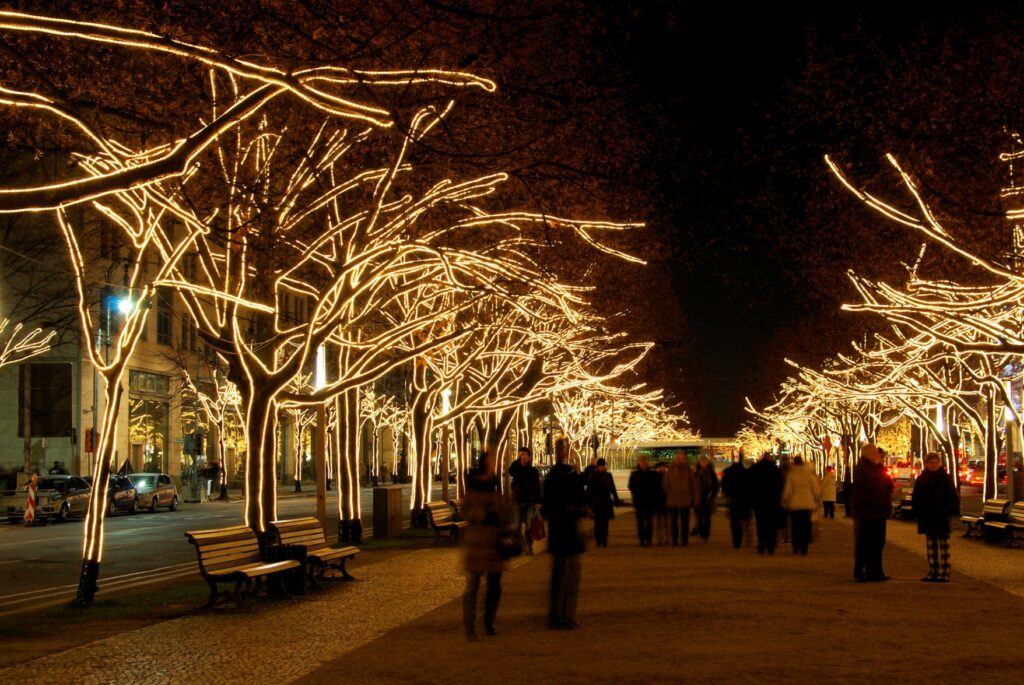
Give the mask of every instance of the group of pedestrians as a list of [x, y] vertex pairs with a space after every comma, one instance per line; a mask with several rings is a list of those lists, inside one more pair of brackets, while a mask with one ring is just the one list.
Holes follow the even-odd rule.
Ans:
[[[608, 519], [614, 516], [613, 505], [619, 503], [614, 484], [602, 460], [598, 460], [587, 481], [569, 464], [570, 448], [568, 440], [561, 437], [555, 444], [556, 462], [549, 471], [541, 489], [538, 469], [532, 464], [532, 454], [528, 448], [522, 448], [509, 470], [515, 504], [512, 517], [514, 529], [519, 535], [528, 554], [532, 554], [531, 522], [539, 513], [547, 522], [546, 538], [552, 559], [547, 627], [558, 630], [571, 630], [577, 628], [576, 609], [582, 571], [581, 558], [586, 546], [581, 523], [590, 513], [595, 519], [595, 537], [600, 545], [607, 546]], [[483, 452], [477, 466], [468, 473], [462, 513], [468, 524], [465, 534], [464, 566], [467, 576], [467, 586], [463, 596], [463, 621], [467, 640], [479, 640], [476, 628], [478, 595], [481, 581], [485, 576], [487, 581], [483, 618], [485, 635], [497, 635], [495, 621], [501, 595], [501, 577], [508, 564], [498, 551], [498, 537], [502, 530], [501, 503], [496, 466], [493, 456]]]
[[[647, 456], [641, 455], [628, 483], [636, 515], [637, 533], [641, 546], [688, 544], [691, 533], [708, 541], [719, 485], [728, 502], [731, 540], [734, 548], [742, 548], [754, 516], [758, 554], [774, 555], [781, 531], [788, 528], [793, 554], [807, 556], [811, 541], [816, 517], [834, 518], [837, 486], [834, 469], [827, 467], [822, 478], [798, 455], [782, 470], [767, 451], [749, 468], [743, 464], [743, 454], [718, 477], [709, 459], [703, 455], [692, 468], [684, 452], [674, 455], [672, 463], [652, 468]], [[555, 443], [556, 462], [542, 486], [529, 449], [523, 448], [509, 470], [515, 503], [512, 520], [528, 554], [532, 554], [531, 522], [539, 513], [547, 522], [548, 551], [552, 556], [548, 618], [549, 629], [576, 629], [576, 607], [582, 572], [581, 557], [586, 547], [582, 521], [592, 517], [597, 547], [608, 547], [608, 525], [620, 503], [614, 480], [602, 458], [580, 473], [569, 464], [570, 444], [564, 437]], [[486, 635], [496, 635], [495, 619], [501, 594], [501, 575], [506, 566], [497, 549], [502, 520], [495, 459], [484, 452], [477, 467], [468, 473], [462, 514], [469, 525], [465, 535], [467, 586], [463, 601], [466, 638], [478, 640], [475, 628], [477, 601], [481, 581], [486, 577], [484, 625]], [[854, 520], [854, 578], [859, 582], [887, 581], [882, 559], [894, 485], [885, 470], [883, 454], [874, 444], [864, 444], [847, 490], [847, 505]], [[929, 571], [922, 581], [948, 582], [950, 570], [949, 543], [951, 517], [960, 511], [957, 491], [938, 454], [931, 452], [925, 456], [925, 469], [915, 483], [912, 500], [919, 533], [925, 536]], [[690, 530], [690, 510], [696, 514], [696, 529]]]
[[[637, 468], [631, 473], [628, 486], [637, 518], [637, 534], [641, 546], [663, 545], [688, 546], [690, 534], [697, 534], [705, 543], [709, 539], [716, 500], [719, 489], [719, 479], [709, 459], [703, 455], [693, 469], [683, 452], [674, 455], [672, 464], [651, 468], [647, 455], [639, 456]], [[690, 529], [691, 509], [696, 518], [696, 528]]]

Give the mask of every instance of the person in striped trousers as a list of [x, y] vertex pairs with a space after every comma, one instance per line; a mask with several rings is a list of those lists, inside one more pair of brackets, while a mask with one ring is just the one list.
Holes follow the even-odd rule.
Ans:
[[959, 497], [951, 477], [943, 466], [940, 456], [934, 452], [929, 452], [925, 458], [925, 469], [916, 480], [912, 496], [912, 508], [918, 524], [918, 532], [926, 536], [927, 557], [929, 566], [929, 573], [920, 580], [927, 582], [948, 582], [950, 578], [950, 563], [949, 540], [951, 531], [950, 518], [959, 512]]

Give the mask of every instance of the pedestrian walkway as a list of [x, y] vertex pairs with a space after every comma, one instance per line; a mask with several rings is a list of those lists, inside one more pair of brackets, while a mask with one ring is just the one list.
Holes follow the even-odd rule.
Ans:
[[229, 613], [207, 614], [178, 619], [1, 671], [0, 682], [29, 682], [41, 674], [82, 683], [304, 683], [445, 683], [486, 680], [504, 683], [804, 683], [873, 681], [906, 684], [1019, 682], [1024, 666], [1012, 629], [1024, 614], [1024, 599], [957, 571], [969, 551], [1005, 553], [1024, 563], [1024, 550], [1003, 550], [965, 542], [954, 547], [954, 582], [946, 585], [923, 584], [923, 548], [909, 524], [893, 523], [886, 558], [887, 583], [861, 585], [852, 581], [852, 532], [848, 520], [823, 521], [821, 539], [806, 558], [793, 556], [782, 546], [775, 557], [759, 556], [753, 548], [734, 549], [728, 543], [725, 516], [717, 516], [710, 543], [692, 542], [687, 548], [637, 546], [632, 515], [624, 513], [613, 522], [609, 548], [589, 551], [584, 560], [578, 631], [546, 630], [547, 584], [550, 562], [546, 555], [522, 559], [505, 577], [497, 636], [467, 643], [462, 632], [458, 551], [443, 545], [398, 555], [374, 564], [351, 566], [360, 581], [289, 602], [260, 603], [252, 614]]

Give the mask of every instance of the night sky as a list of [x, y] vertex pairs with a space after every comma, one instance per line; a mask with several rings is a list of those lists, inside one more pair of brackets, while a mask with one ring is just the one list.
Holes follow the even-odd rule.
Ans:
[[[786, 356], [814, 366], [839, 350], [871, 324], [856, 315], [839, 312], [839, 305], [854, 298], [844, 270], [881, 260], [876, 275], [891, 276], [894, 261], [878, 258], [880, 236], [866, 215], [859, 217], [867, 234], [838, 248], [829, 212], [806, 208], [834, 202], [836, 219], [851, 209], [830, 186], [821, 155], [850, 147], [859, 134], [855, 124], [845, 131], [821, 125], [821, 138], [794, 141], [789, 137], [804, 116], [815, 120], [831, 102], [825, 95], [813, 103], [799, 89], [806, 86], [810, 51], [841, 63], [863, 60], [866, 85], [851, 85], [851, 98], [870, 96], [871, 71], [890, 59], [893, 64], [923, 36], [939, 40], [950, 30], [970, 35], [984, 4], [954, 14], [908, 5], [892, 11], [817, 3], [807, 8], [784, 3], [655, 3], [630, 25], [635, 51], [629, 54], [643, 80], [642, 90], [675, 125], [656, 155], [666, 200], [651, 221], [663, 222], [674, 251], [663, 267], [670, 275], [684, 327], [681, 341], [662, 330], [663, 345], [656, 354], [660, 364], [679, 372], [662, 382], [687, 410], [693, 425], [707, 435], [732, 435], [749, 416], [742, 410], [745, 395], [763, 407], [790, 370], [782, 361]], [[880, 158], [900, 132], [893, 125], [873, 144], [870, 123], [864, 124], [866, 142], [857, 154]], [[865, 100], [865, 121], [869, 122], [873, 105]]]

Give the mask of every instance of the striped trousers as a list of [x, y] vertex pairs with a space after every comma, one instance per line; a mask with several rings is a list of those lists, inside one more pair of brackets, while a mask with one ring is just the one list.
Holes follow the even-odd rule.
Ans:
[[950, 572], [950, 562], [949, 539], [949, 535], [941, 536], [926, 535], [927, 554], [927, 558], [929, 566], [929, 577], [948, 580]]

